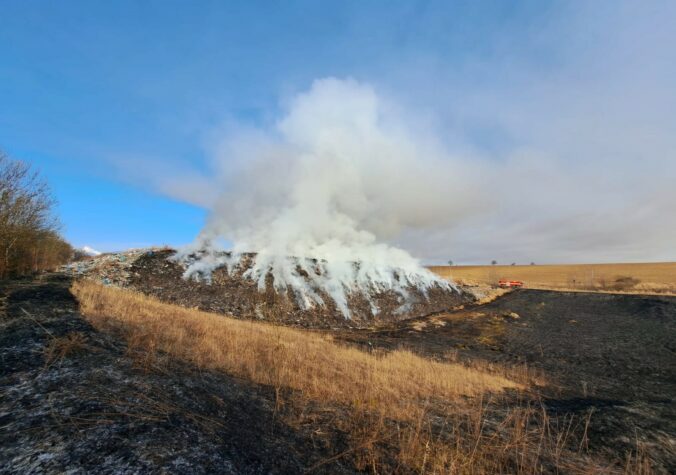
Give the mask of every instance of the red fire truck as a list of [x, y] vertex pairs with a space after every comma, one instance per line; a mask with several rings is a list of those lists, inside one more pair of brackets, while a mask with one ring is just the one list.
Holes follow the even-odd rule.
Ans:
[[523, 283], [524, 282], [515, 280], [501, 279], [498, 283], [499, 287], [504, 288], [519, 288], [523, 287]]

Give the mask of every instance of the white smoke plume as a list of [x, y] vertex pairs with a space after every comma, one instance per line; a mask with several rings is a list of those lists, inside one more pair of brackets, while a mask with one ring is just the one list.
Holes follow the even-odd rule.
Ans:
[[[453, 163], [432, 140], [424, 140], [391, 112], [392, 106], [376, 95], [372, 88], [352, 80], [325, 79], [314, 82], [310, 90], [293, 98], [284, 117], [268, 130], [237, 130], [219, 145], [223, 191], [213, 208], [207, 223], [195, 243], [178, 254], [177, 259], [187, 259], [186, 276], [207, 276], [214, 267], [226, 264], [231, 270], [244, 252], [256, 252], [255, 261], [245, 276], [256, 280], [262, 289], [270, 272], [277, 290], [292, 288], [304, 307], [324, 303], [318, 292], [323, 290], [348, 317], [347, 297], [352, 291], [367, 294], [384, 290], [393, 290], [406, 298], [406, 289], [412, 286], [424, 292], [433, 285], [450, 286], [423, 268], [408, 252], [386, 243], [408, 229], [418, 229], [438, 225], [441, 215], [450, 220], [461, 207], [449, 207], [450, 197], [463, 192], [469, 197], [471, 190], [462, 190], [462, 183], [467, 182]], [[224, 241], [231, 243], [232, 255], [226, 256], [215, 252]], [[198, 249], [203, 251], [196, 260], [187, 257]]]

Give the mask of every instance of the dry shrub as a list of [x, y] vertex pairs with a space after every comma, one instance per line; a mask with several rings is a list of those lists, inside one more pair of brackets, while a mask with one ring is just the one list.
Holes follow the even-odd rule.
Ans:
[[640, 283], [640, 280], [632, 277], [626, 276], [620, 276], [615, 279], [612, 289], [621, 291], [626, 290], [633, 288]]

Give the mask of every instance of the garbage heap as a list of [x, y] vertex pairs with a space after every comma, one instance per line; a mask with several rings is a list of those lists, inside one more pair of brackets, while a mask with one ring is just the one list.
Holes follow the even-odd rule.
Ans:
[[102, 254], [98, 256], [90, 257], [69, 264], [62, 267], [62, 271], [75, 277], [83, 277], [97, 281], [105, 285], [110, 285], [120, 287], [129, 287], [129, 286], [135, 263], [141, 256], [150, 255], [159, 252], [167, 251], [167, 248], [145, 248], [143, 249], [132, 249], [122, 252]]
[[74, 275], [95, 280], [107, 285], [129, 288], [152, 296], [166, 302], [200, 310], [224, 314], [238, 318], [314, 328], [366, 327], [382, 322], [396, 321], [451, 310], [476, 300], [471, 293], [438, 287], [430, 289], [424, 294], [414, 288], [409, 289], [409, 301], [403, 302], [401, 296], [391, 291], [385, 291], [369, 298], [359, 294], [350, 295], [348, 299], [350, 318], [346, 319], [328, 295], [321, 295], [325, 303], [311, 308], [301, 308], [292, 290], [277, 292], [272, 285], [267, 285], [264, 291], [259, 290], [257, 283], [242, 275], [246, 269], [241, 269], [230, 274], [225, 267], [214, 270], [209, 282], [184, 279], [185, 266], [169, 258], [176, 252], [166, 248], [147, 249], [137, 249], [119, 253], [106, 254], [66, 266], [66, 270]]

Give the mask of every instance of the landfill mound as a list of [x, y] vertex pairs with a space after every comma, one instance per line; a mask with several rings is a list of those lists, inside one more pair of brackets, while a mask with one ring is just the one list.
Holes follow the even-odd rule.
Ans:
[[[256, 282], [243, 276], [247, 266], [246, 262], [251, 262], [253, 255], [249, 255], [243, 266], [231, 273], [224, 267], [214, 269], [209, 282], [184, 279], [185, 266], [169, 259], [176, 251], [166, 249], [135, 250], [118, 254], [108, 254], [70, 265], [71, 272], [98, 280], [105, 284], [131, 288], [166, 302], [207, 311], [226, 314], [239, 318], [273, 322], [314, 328], [357, 327], [369, 326], [379, 322], [397, 321], [452, 309], [475, 300], [472, 294], [439, 287], [429, 288], [425, 295], [416, 288], [407, 289], [410, 298], [405, 302], [395, 291], [378, 292], [369, 299], [363, 294], [351, 294], [348, 298], [350, 318], [346, 319], [329, 296], [319, 292], [325, 303], [305, 310], [299, 305], [292, 290], [276, 291], [272, 285], [266, 285], [266, 289], [261, 291]], [[378, 308], [377, 315], [373, 314], [373, 307]]]
[[105, 285], [113, 285], [119, 287], [128, 287], [131, 276], [131, 269], [136, 260], [143, 255], [167, 251], [167, 248], [151, 248], [147, 249], [131, 249], [123, 252], [115, 253], [107, 253], [96, 256], [87, 256], [81, 259], [63, 266], [61, 271], [76, 278], [81, 277], [86, 277], [99, 281]]

